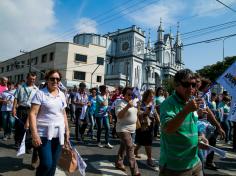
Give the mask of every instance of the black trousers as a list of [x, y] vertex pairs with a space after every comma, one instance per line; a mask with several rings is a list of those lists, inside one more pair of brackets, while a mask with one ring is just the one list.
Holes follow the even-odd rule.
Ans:
[[27, 107], [19, 106], [17, 109], [17, 116], [19, 119], [20, 120], [16, 120], [15, 125], [15, 142], [17, 145], [21, 144], [21, 142], [24, 136], [25, 130], [26, 132], [26, 142], [25, 140], [26, 145], [26, 149], [30, 149], [32, 148], [31, 135], [29, 130], [26, 131], [24, 127], [24, 125], [26, 122], [28, 115], [29, 109], [31, 108]]
[[[218, 133], [215, 129], [215, 131], [214, 134], [208, 139], [209, 145], [214, 146], [216, 146], [216, 141]], [[210, 164], [213, 163], [214, 155], [214, 151], [213, 151], [209, 153], [206, 158], [206, 163]]]
[[77, 108], [75, 112], [76, 119], [75, 122], [75, 138], [78, 139], [79, 139], [79, 133], [81, 137], [82, 136], [83, 136], [88, 124], [87, 119], [87, 117], [86, 117], [82, 120], [81, 121], [80, 117], [82, 110], [82, 108]]

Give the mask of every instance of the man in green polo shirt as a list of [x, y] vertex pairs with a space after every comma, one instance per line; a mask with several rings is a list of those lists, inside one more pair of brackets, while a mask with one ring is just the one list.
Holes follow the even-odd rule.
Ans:
[[161, 139], [160, 162], [160, 172], [159, 176], [203, 176], [202, 167], [200, 160], [198, 156], [198, 137], [197, 120], [197, 116], [196, 111], [201, 103], [203, 102], [202, 99], [191, 99], [191, 96], [195, 93], [196, 81], [194, 75], [190, 69], [184, 69], [177, 72], [174, 77], [175, 89], [175, 93], [171, 96], [166, 99], [161, 105], [160, 109], [161, 131]]

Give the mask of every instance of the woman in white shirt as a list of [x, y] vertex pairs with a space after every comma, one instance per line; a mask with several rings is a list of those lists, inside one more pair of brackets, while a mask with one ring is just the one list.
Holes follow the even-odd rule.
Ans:
[[124, 99], [118, 100], [117, 104], [116, 105], [115, 110], [117, 117], [116, 132], [120, 139], [120, 147], [118, 153], [118, 158], [116, 162], [116, 168], [124, 171], [125, 169], [123, 162], [125, 154], [127, 155], [129, 163], [132, 176], [135, 175], [135, 176], [140, 175], [140, 174], [134, 154], [134, 146], [132, 140], [131, 134], [135, 132], [136, 128], [137, 114], [137, 108], [133, 106], [132, 93], [132, 88], [128, 87], [125, 87], [122, 93], [124, 97]]
[[38, 148], [40, 163], [35, 175], [40, 176], [52, 176], [55, 174], [56, 166], [58, 160], [61, 152], [61, 148], [65, 141], [67, 144], [69, 141], [69, 131], [66, 113], [65, 111], [66, 103], [66, 99], [64, 93], [59, 90], [58, 86], [61, 80], [61, 73], [56, 70], [50, 70], [45, 77], [46, 83], [47, 81], [47, 86], [37, 92], [33, 99], [29, 117], [30, 121], [30, 127], [32, 134], [32, 141], [34, 146]]

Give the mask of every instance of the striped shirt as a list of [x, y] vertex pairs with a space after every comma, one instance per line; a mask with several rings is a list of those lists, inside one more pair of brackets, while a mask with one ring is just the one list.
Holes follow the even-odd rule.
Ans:
[[176, 93], [166, 99], [161, 105], [160, 111], [161, 129], [161, 141], [160, 162], [160, 166], [173, 170], [182, 171], [193, 168], [197, 164], [201, 161], [198, 156], [198, 137], [197, 120], [197, 116], [192, 112], [188, 114], [183, 122], [176, 132], [172, 133], [167, 133], [163, 130], [168, 122], [176, 116], [182, 110], [185, 105], [184, 101], [180, 99]]

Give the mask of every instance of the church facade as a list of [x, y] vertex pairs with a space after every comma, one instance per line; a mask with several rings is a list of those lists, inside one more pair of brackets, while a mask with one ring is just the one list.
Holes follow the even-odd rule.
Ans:
[[152, 45], [149, 33], [146, 44], [145, 43], [146, 36], [144, 30], [143, 32], [141, 28], [134, 26], [124, 29], [120, 29], [115, 32], [104, 35], [107, 39], [107, 46], [105, 74], [104, 81], [106, 85], [115, 86], [124, 86], [128, 85], [133, 87], [137, 87], [143, 90], [150, 88], [154, 89], [154, 88], [162, 85], [163, 80], [173, 77], [175, 73], [179, 70], [183, 68], [183, 64], [182, 53], [183, 45], [180, 39], [179, 29], [177, 32], [175, 40], [171, 33], [165, 35], [162, 26], [161, 21], [157, 31], [157, 38], [156, 42]]

